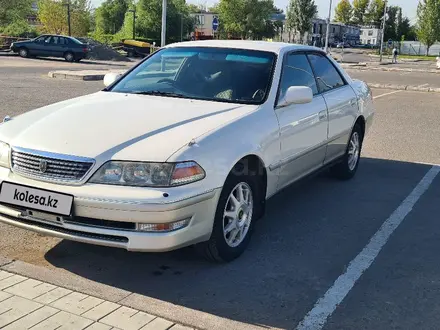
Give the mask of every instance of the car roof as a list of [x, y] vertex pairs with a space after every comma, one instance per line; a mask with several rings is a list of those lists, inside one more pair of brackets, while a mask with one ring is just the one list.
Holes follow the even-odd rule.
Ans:
[[279, 42], [257, 41], [247, 40], [202, 40], [198, 41], [191, 41], [175, 43], [166, 46], [167, 48], [180, 47], [210, 47], [229, 48], [251, 50], [255, 50], [272, 52], [278, 54], [283, 51], [302, 50], [314, 51], [318, 51], [323, 52], [320, 48], [302, 45]]
[[67, 38], [71, 39], [73, 37], [64, 35], [52, 34], [43, 34], [38, 37], [47, 36], [55, 36]]

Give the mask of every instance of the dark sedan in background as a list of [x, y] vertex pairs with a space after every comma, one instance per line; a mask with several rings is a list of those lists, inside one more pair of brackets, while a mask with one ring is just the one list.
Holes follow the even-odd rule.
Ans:
[[61, 57], [70, 62], [74, 61], [78, 62], [82, 59], [86, 58], [88, 51], [87, 45], [72, 37], [57, 35], [43, 35], [34, 39], [25, 41], [15, 42], [11, 44], [11, 50], [23, 57], [37, 56], [46, 57]]

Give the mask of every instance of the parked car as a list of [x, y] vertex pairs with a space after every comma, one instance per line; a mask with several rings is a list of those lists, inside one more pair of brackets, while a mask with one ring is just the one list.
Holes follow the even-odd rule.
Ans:
[[[0, 125], [0, 221], [44, 234], [87, 243], [123, 248], [132, 251], [166, 251], [192, 245], [215, 261], [229, 261], [241, 255], [248, 244], [257, 219], [264, 215], [266, 200], [297, 180], [327, 167], [338, 178], [351, 179], [357, 171], [364, 138], [372, 122], [373, 114], [372, 92], [365, 83], [351, 78], [335, 61], [318, 48], [274, 42], [211, 40], [172, 44], [162, 48], [124, 74], [109, 73], [104, 77], [105, 89], [96, 93], [47, 106], [8, 120]], [[278, 219], [265, 219], [275, 225]]]
[[350, 48], [351, 46], [349, 43], [345, 42], [340, 42], [337, 44], [337, 48]]
[[34, 39], [26, 41], [13, 42], [10, 47], [13, 52], [17, 53], [22, 57], [36, 56], [47, 57], [60, 57], [65, 58], [66, 61], [71, 62], [75, 61], [78, 62], [82, 59], [86, 58], [88, 51], [88, 47], [84, 44], [75, 38], [67, 36], [55, 35], [43, 35]]

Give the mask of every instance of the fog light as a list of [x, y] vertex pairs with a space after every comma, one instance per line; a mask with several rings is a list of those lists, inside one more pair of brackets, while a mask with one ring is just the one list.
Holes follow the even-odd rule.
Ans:
[[189, 224], [190, 220], [190, 218], [187, 219], [178, 221], [170, 223], [160, 223], [156, 224], [140, 223], [137, 224], [137, 229], [138, 231], [151, 232], [168, 232], [173, 231], [184, 228], [185, 227]]

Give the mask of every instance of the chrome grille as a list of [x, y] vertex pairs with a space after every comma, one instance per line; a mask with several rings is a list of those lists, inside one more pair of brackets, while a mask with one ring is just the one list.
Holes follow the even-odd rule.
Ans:
[[30, 150], [25, 150], [13, 149], [11, 156], [11, 163], [13, 171], [22, 175], [44, 180], [55, 180], [73, 182], [81, 181], [89, 171], [95, 162], [91, 159], [54, 154], [47, 153]]

